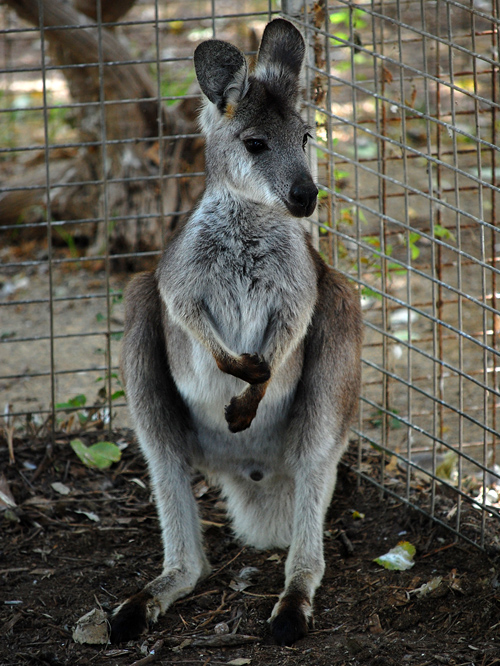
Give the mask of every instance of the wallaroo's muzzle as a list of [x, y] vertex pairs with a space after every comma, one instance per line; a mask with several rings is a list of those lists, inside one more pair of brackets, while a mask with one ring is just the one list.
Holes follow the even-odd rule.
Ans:
[[318, 190], [311, 178], [307, 177], [294, 182], [290, 190], [288, 199], [286, 205], [291, 214], [297, 217], [306, 217], [312, 214], [316, 206]]

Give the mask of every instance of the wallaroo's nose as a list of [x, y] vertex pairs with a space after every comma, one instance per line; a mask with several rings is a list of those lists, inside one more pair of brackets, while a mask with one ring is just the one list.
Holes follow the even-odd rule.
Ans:
[[293, 215], [297, 217], [305, 217], [311, 215], [315, 208], [318, 192], [318, 190], [311, 178], [309, 177], [294, 182], [290, 190], [289, 197], [289, 205], [287, 204], [288, 208]]

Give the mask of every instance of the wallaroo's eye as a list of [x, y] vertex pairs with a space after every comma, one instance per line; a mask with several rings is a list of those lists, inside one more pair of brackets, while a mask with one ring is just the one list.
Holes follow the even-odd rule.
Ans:
[[251, 138], [244, 140], [244, 145], [248, 152], [254, 155], [257, 155], [262, 153], [269, 148], [263, 140]]
[[308, 141], [308, 138], [312, 138], [311, 134], [308, 132], [304, 135], [303, 139], [302, 146], [304, 150], [306, 146]]

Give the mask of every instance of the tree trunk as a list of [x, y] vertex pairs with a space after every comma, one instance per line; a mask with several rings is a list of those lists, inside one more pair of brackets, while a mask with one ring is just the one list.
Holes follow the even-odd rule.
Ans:
[[[72, 99], [79, 104], [75, 109], [82, 146], [72, 159], [50, 163], [50, 206], [52, 217], [59, 220], [82, 219], [103, 221], [80, 226], [90, 237], [92, 255], [105, 251], [107, 233], [109, 246], [113, 253], [127, 253], [162, 249], [165, 234], [174, 228], [181, 211], [189, 210], [203, 187], [202, 178], [179, 178], [170, 175], [203, 171], [202, 139], [185, 135], [196, 134], [195, 108], [196, 100], [186, 100], [177, 106], [165, 107], [159, 103], [157, 87], [144, 63], [131, 63], [133, 58], [111, 27], [96, 25], [96, 0], [75, 0], [75, 6], [56, 0], [5, 0], [19, 16], [35, 26], [43, 24], [52, 62], [62, 65]], [[23, 175], [25, 183], [41, 186], [39, 190], [6, 193], [0, 201], [0, 220], [14, 220], [28, 208], [46, 206], [47, 189], [44, 172], [38, 168]], [[118, 21], [136, 0], [101, 0], [102, 23]], [[62, 183], [75, 183], [74, 187], [56, 187]]]

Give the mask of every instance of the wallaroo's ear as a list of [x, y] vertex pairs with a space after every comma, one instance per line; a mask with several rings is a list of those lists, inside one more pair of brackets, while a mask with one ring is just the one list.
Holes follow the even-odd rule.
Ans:
[[198, 81], [203, 92], [210, 101], [217, 105], [222, 113], [229, 103], [236, 104], [246, 94], [248, 86], [248, 68], [246, 59], [242, 52], [234, 46], [226, 42], [218, 40], [209, 40], [199, 44], [194, 53], [194, 63]]
[[282, 88], [284, 93], [289, 95], [298, 94], [298, 83], [305, 52], [305, 45], [301, 34], [290, 22], [283, 19], [275, 19], [266, 25], [259, 50], [255, 74], [256, 78], [266, 81]]

